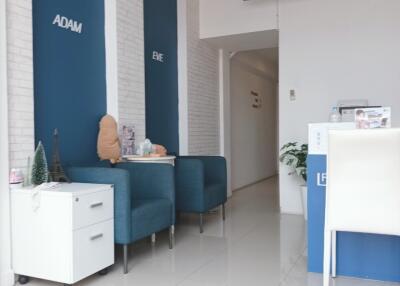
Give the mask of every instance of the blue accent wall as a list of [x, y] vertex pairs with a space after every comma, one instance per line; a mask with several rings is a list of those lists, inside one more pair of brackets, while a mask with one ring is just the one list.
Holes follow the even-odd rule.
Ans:
[[[61, 161], [65, 164], [78, 164], [98, 161], [96, 143], [97, 145], [98, 123], [102, 115], [106, 114], [106, 83], [105, 60], [104, 7], [104, 0], [33, 0], [33, 26], [34, 62], [35, 142], [41, 140], [45, 147], [48, 159], [51, 159], [52, 141], [52, 134], [55, 127], [59, 129]], [[53, 25], [53, 20], [57, 14], [83, 23], [81, 34]]]
[[[177, 4], [176, 0], [144, 0], [144, 21], [145, 55], [146, 119], [146, 135], [152, 142], [164, 145], [167, 149], [169, 153], [179, 153], [178, 106], [178, 75], [177, 52]], [[153, 59], [153, 51], [163, 54], [163, 62], [158, 61]]]

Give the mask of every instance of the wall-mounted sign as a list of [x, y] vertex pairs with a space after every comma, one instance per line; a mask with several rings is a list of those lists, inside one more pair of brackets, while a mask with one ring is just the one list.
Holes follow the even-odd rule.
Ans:
[[152, 55], [152, 59], [155, 61], [162, 62], [163, 64], [164, 60], [164, 54], [162, 53], [156, 52], [158, 51], [153, 51]]
[[317, 186], [324, 187], [326, 187], [327, 176], [326, 172], [317, 172]]
[[72, 19], [68, 19], [67, 17], [57, 14], [54, 19], [52, 24], [54, 25], [58, 25], [58, 27], [66, 29], [80, 34], [82, 33], [83, 23], [81, 23]]
[[260, 99], [259, 93], [255, 92], [256, 91], [251, 91], [250, 94], [252, 97], [252, 102], [253, 100], [252, 107], [255, 108], [261, 108], [261, 97]]

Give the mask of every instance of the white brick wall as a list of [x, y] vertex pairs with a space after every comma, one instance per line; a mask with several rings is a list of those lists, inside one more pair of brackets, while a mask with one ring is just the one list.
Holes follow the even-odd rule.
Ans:
[[218, 50], [210, 45], [205, 41], [199, 39], [199, 0], [187, 0], [187, 52], [188, 86], [188, 128], [189, 136], [188, 140], [189, 148], [189, 154], [196, 155], [218, 155], [220, 150], [219, 143], [219, 71], [218, 67], [219, 57]]
[[33, 60], [32, 37], [32, 0], [7, 0], [7, 27], [8, 65], [8, 81], [9, 103], [9, 126], [10, 168], [20, 168], [25, 171], [27, 164], [27, 158], [33, 154], [34, 148], [34, 119], [33, 86]]
[[118, 63], [119, 107], [119, 124], [134, 124], [136, 133], [136, 142], [142, 141], [145, 137], [145, 100], [144, 55], [143, 8], [143, 0], [117, 0], [117, 20], [118, 54]]

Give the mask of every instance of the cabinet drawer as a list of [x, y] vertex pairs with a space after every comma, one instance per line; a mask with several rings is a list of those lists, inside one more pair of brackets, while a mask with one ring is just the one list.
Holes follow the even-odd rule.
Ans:
[[73, 228], [74, 230], [104, 221], [113, 218], [113, 189], [111, 189], [90, 194], [82, 195], [78, 195], [73, 198]]
[[107, 221], [74, 231], [73, 238], [74, 250], [73, 265], [73, 280], [71, 284], [76, 282], [113, 264], [114, 262], [114, 226], [113, 219]]

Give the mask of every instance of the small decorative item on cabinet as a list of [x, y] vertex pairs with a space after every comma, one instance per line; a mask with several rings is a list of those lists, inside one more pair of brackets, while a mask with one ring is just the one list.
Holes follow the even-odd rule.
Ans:
[[32, 176], [31, 180], [33, 185], [39, 185], [43, 183], [48, 182], [49, 176], [48, 166], [44, 148], [40, 140], [39, 142], [34, 155], [32, 170], [31, 176]]
[[70, 183], [69, 179], [66, 175], [61, 164], [61, 162], [59, 150], [59, 140], [58, 129], [54, 129], [53, 140], [53, 146], [52, 163], [50, 171], [50, 176], [52, 181], [55, 182], [65, 182]]
[[13, 189], [21, 188], [23, 186], [24, 178], [22, 171], [19, 169], [13, 168], [12, 170], [11, 168], [9, 179], [10, 188]]

